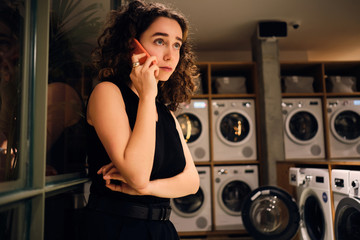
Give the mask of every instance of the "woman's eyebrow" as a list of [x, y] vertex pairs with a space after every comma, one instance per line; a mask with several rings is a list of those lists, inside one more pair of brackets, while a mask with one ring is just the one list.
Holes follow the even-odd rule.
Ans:
[[[153, 34], [152, 37], [156, 36], [160, 36], [169, 37], [169, 34], [160, 32], [157, 32]], [[181, 37], [176, 37], [177, 40], [182, 42], [183, 41]]]

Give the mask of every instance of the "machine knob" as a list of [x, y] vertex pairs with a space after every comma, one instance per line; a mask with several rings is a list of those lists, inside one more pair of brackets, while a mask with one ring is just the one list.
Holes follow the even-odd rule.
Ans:
[[357, 180], [355, 180], [351, 182], [351, 185], [353, 189], [358, 189], [359, 187], [359, 181]]
[[306, 175], [305, 178], [305, 182], [310, 182], [312, 180], [312, 176], [310, 175]]

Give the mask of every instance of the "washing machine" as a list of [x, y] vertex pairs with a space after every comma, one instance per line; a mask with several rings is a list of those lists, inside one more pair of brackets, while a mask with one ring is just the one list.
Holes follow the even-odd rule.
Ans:
[[192, 100], [189, 104], [185, 103], [181, 104], [179, 110], [176, 111], [175, 114], [181, 127], [183, 134], [193, 158], [193, 160], [201, 162], [210, 160], [209, 139], [209, 123], [208, 100], [198, 99], [200, 100]]
[[304, 168], [290, 168], [290, 184], [297, 186], [297, 198], [300, 211], [300, 233], [301, 231], [300, 238], [303, 240], [311, 240], [315, 239], [330, 240], [334, 239], [333, 234], [332, 212], [330, 190], [330, 181], [328, 169]]
[[327, 98], [327, 112], [328, 116], [329, 126], [330, 134], [329, 132], [330, 154], [330, 158], [343, 158], [360, 157], [360, 99], [350, 98]]
[[211, 231], [212, 227], [211, 202], [211, 176], [210, 167], [204, 166], [198, 166], [197, 169], [199, 174], [200, 180], [200, 187], [197, 193], [183, 197], [179, 198], [171, 199], [171, 205], [173, 210], [170, 219], [175, 226], [178, 232], [197, 231]]
[[250, 192], [258, 187], [258, 167], [255, 165], [242, 165], [234, 166], [214, 166], [213, 170], [214, 172], [214, 193], [215, 208], [214, 206], [215, 214], [215, 230], [235, 230], [244, 229], [241, 216], [242, 203], [245, 198]]
[[253, 99], [216, 99], [212, 101], [212, 117], [213, 154], [213, 158], [215, 161], [238, 160], [257, 160], [256, 135], [255, 112], [255, 103]]
[[287, 192], [280, 188], [273, 186], [263, 186], [258, 188], [253, 191], [245, 198], [242, 209], [242, 215], [243, 223], [250, 236], [257, 240], [288, 240], [293, 239], [298, 232], [301, 240], [334, 240], [333, 233], [332, 214], [331, 210], [329, 174], [327, 169], [302, 168], [289, 168], [289, 183], [297, 187], [297, 201]]
[[317, 159], [325, 157], [324, 142], [324, 137], [322, 109], [322, 102], [320, 98], [284, 98], [282, 101], [282, 108], [284, 128], [284, 135], [285, 157], [287, 159]]
[[[343, 176], [348, 176], [348, 181], [344, 180], [344, 186], [348, 188], [347, 195], [345, 191], [338, 194], [335, 188], [334, 195], [339, 195], [338, 202], [334, 202], [335, 208], [335, 239], [340, 240], [350, 240], [348, 239], [359, 240], [360, 238], [360, 196], [359, 189], [360, 175], [360, 171], [356, 171], [350, 170], [351, 171], [344, 170], [347, 174], [343, 173]], [[338, 172], [342, 170], [332, 170]], [[341, 181], [337, 181], [337, 183], [341, 183]], [[339, 176], [338, 179], [342, 179]]]

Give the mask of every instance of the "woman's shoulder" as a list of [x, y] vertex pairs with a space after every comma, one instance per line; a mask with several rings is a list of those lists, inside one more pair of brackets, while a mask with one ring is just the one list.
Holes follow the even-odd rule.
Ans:
[[119, 90], [119, 88], [115, 83], [108, 81], [103, 81], [99, 83], [95, 86], [93, 91], [104, 91], [111, 90], [109, 91], [114, 90]]
[[97, 84], [94, 88], [90, 96], [87, 107], [87, 120], [91, 126], [91, 121], [92, 117], [95, 117], [99, 115], [98, 113], [102, 113], [103, 116], [106, 116], [111, 113], [119, 109], [120, 108], [124, 108], [124, 102], [122, 94], [118, 86], [111, 82], [105, 82], [105, 81]]
[[92, 97], [93, 99], [97, 98], [106, 99], [113, 98], [113, 97], [117, 98], [122, 96], [120, 89], [115, 83], [105, 81], [97, 84], [92, 91], [90, 96], [90, 100]]

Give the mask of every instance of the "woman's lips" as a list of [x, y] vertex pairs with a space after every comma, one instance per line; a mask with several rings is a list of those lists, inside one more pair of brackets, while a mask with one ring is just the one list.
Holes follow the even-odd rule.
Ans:
[[168, 72], [172, 72], [173, 69], [170, 67], [160, 67], [161, 70]]

